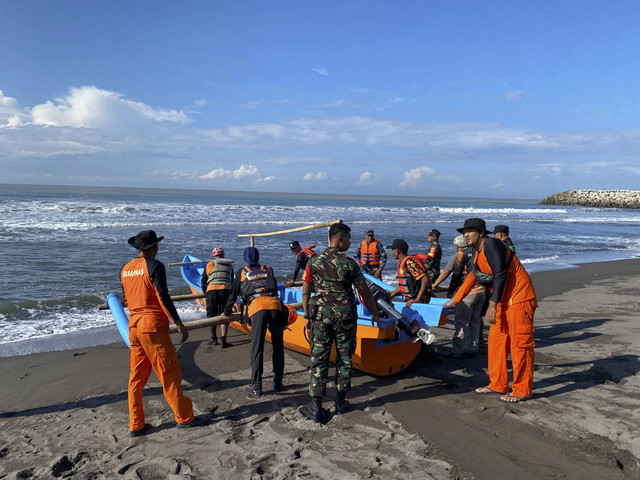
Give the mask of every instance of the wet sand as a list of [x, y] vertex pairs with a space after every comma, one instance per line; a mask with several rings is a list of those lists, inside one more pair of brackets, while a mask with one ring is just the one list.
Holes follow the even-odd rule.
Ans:
[[[270, 345], [265, 353], [265, 395], [259, 399], [248, 399], [243, 392], [249, 381], [249, 337], [230, 330], [233, 348], [205, 345], [206, 330], [193, 331], [187, 343], [178, 346], [186, 392], [193, 400], [198, 413], [213, 415], [209, 426], [177, 431], [154, 374], [145, 391], [145, 412], [154, 429], [145, 437], [129, 438], [126, 393], [129, 354], [123, 344], [0, 359], [0, 478], [184, 479], [189, 478], [293, 478], [354, 479], [358, 478], [517, 479], [564, 478], [571, 479], [640, 478], [640, 365], [637, 349], [640, 344], [639, 306], [640, 260], [587, 264], [578, 269], [539, 273], [533, 276], [541, 307], [536, 312], [536, 365], [533, 399], [516, 405], [502, 404], [495, 395], [476, 395], [474, 388], [487, 384], [486, 355], [473, 360], [441, 358], [449, 351], [452, 326], [437, 328], [437, 353], [425, 351], [408, 369], [395, 376], [378, 378], [356, 372], [349, 398], [355, 409], [345, 415], [331, 418], [326, 425], [315, 425], [298, 410], [307, 402], [308, 358], [291, 352], [286, 354], [285, 392], [275, 394], [269, 390], [271, 380]], [[329, 384], [325, 406], [331, 410], [335, 392]]]

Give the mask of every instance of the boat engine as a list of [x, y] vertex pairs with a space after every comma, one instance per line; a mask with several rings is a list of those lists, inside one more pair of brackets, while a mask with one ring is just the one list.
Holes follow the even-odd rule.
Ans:
[[397, 327], [406, 333], [411, 339], [413, 343], [421, 341], [426, 345], [432, 344], [435, 340], [435, 335], [430, 332], [427, 326], [418, 322], [416, 318], [410, 319], [398, 312], [393, 305], [390, 292], [382, 288], [369, 280], [367, 280], [367, 285], [371, 291], [379, 311], [379, 316], [383, 318], [391, 318], [395, 319]]

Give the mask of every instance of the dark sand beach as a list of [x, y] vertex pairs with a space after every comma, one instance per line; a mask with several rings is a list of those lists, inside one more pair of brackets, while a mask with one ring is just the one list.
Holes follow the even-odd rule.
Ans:
[[[145, 392], [146, 416], [155, 429], [145, 437], [129, 438], [127, 406], [128, 351], [123, 344], [0, 359], [0, 478], [182, 479], [235, 478], [291, 479], [302, 478], [343, 479], [371, 478], [502, 479], [613, 479], [640, 478], [640, 325], [638, 321], [640, 260], [585, 264], [581, 268], [533, 274], [540, 305], [536, 315], [536, 364], [533, 399], [514, 405], [500, 403], [497, 396], [475, 394], [474, 389], [487, 383], [485, 355], [475, 359], [447, 359], [425, 353], [403, 372], [392, 377], [378, 378], [356, 372], [349, 397], [355, 409], [320, 426], [309, 421], [297, 408], [307, 402], [308, 357], [286, 352], [285, 393], [270, 393], [270, 347], [265, 362], [265, 396], [249, 400], [243, 392], [249, 381], [249, 337], [231, 330], [232, 348], [224, 350], [204, 344], [206, 330], [193, 331], [187, 343], [178, 346], [186, 392], [193, 400], [198, 413], [212, 413], [212, 425], [177, 431], [157, 380], [153, 374]], [[452, 325], [435, 329], [440, 354], [449, 351]], [[332, 408], [334, 391], [330, 386], [325, 406]]]

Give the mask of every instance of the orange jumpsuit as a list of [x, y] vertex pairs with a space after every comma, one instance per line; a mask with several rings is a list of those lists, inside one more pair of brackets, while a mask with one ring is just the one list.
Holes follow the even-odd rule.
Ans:
[[[490, 299], [497, 302], [496, 323], [491, 325], [488, 341], [488, 371], [490, 379], [489, 387], [497, 392], [509, 392], [509, 383], [507, 369], [507, 358], [510, 352], [513, 370], [513, 381], [511, 395], [524, 398], [530, 397], [533, 385], [534, 355], [534, 329], [533, 324], [534, 312], [538, 305], [534, 288], [529, 276], [517, 257], [508, 250], [500, 240], [486, 238], [481, 250], [475, 253], [474, 261], [480, 271], [494, 276], [493, 285], [489, 285]], [[473, 288], [477, 282], [475, 274], [469, 274], [454, 297], [455, 302], [460, 302]], [[487, 249], [494, 253], [487, 256]]]
[[130, 311], [129, 326], [130, 354], [130, 373], [128, 391], [128, 399], [130, 419], [129, 426], [131, 431], [141, 430], [145, 424], [145, 419], [142, 398], [142, 393], [153, 368], [163, 387], [164, 396], [172, 409], [177, 423], [186, 424], [194, 420], [192, 401], [183, 394], [181, 383], [182, 375], [176, 351], [169, 335], [169, 319], [179, 318], [175, 307], [168, 296], [166, 282], [166, 275], [164, 267], [160, 262], [139, 257], [128, 262], [121, 271], [121, 280], [127, 305]]

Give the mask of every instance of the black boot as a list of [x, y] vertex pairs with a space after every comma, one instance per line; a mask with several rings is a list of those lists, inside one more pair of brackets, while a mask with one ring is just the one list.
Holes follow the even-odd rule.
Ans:
[[314, 422], [318, 423], [322, 423], [323, 418], [322, 399], [321, 397], [312, 397], [311, 402], [307, 406], [307, 411], [310, 417]]
[[346, 392], [342, 391], [338, 391], [336, 395], [335, 404], [335, 414], [338, 415], [345, 413], [351, 409], [350, 404], [346, 400]]

